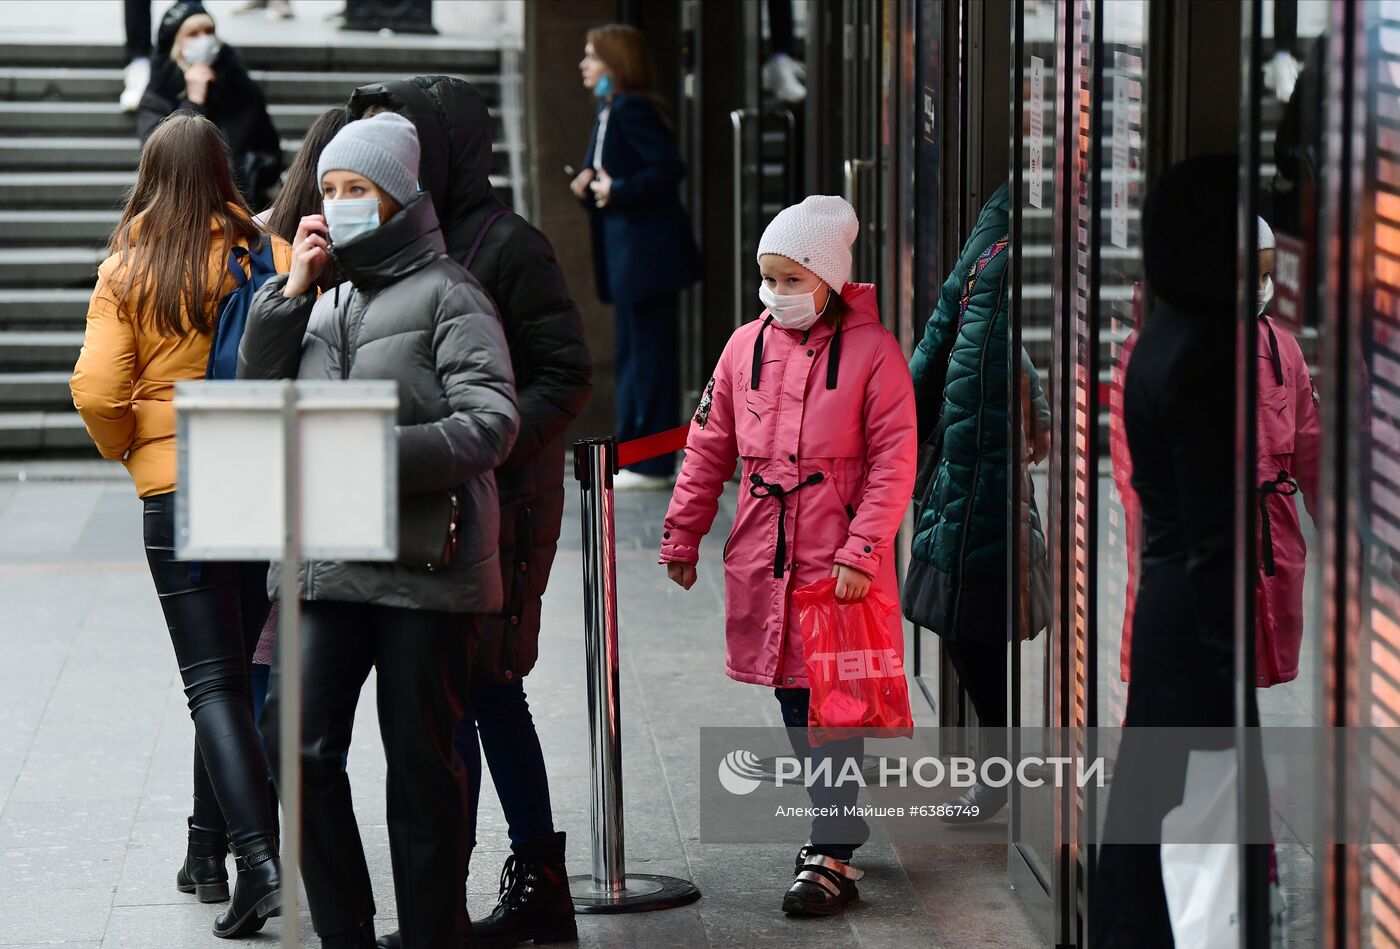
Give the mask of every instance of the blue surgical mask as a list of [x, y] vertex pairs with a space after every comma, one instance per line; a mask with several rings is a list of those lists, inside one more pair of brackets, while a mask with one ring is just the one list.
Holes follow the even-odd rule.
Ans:
[[345, 243], [373, 230], [380, 225], [380, 202], [376, 197], [365, 199], [343, 199], [327, 200], [323, 202], [323, 211], [330, 232], [331, 242], [335, 244]]
[[612, 81], [610, 75], [604, 74], [597, 82], [593, 89], [593, 94], [600, 99], [606, 98], [612, 92]]

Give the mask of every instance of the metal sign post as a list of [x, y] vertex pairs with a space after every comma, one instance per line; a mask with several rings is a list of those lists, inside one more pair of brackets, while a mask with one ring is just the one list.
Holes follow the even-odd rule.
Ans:
[[585, 618], [585, 647], [587, 660], [591, 777], [591, 874], [569, 878], [576, 913], [616, 913], [650, 911], [687, 905], [700, 897], [699, 889], [691, 882], [673, 877], [649, 874], [629, 874], [625, 872], [615, 537], [612, 479], [617, 469], [617, 446], [614, 438], [582, 440], [575, 445], [575, 473], [581, 492]]
[[281, 947], [300, 948], [299, 883], [301, 795], [300, 759], [301, 697], [299, 598], [285, 592], [298, 590], [298, 565], [303, 558], [351, 560], [393, 560], [397, 553], [396, 385], [391, 382], [199, 382], [176, 383], [176, 401], [179, 466], [176, 520], [177, 556], [183, 559], [279, 561], [279, 602], [278, 653], [281, 761], [279, 789], [283, 813]]

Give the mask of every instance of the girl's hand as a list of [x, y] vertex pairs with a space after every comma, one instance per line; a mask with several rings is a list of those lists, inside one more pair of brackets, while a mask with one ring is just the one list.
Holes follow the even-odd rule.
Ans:
[[594, 196], [595, 206], [601, 209], [606, 207], [608, 203], [613, 179], [601, 166], [597, 171], [596, 177], [589, 186]]
[[593, 168], [585, 168], [572, 179], [569, 188], [576, 198], [582, 199], [586, 197], [588, 193], [590, 185], [594, 179], [595, 175]]
[[668, 578], [687, 591], [695, 584], [697, 577], [697, 568], [695, 564], [673, 563], [666, 563]]
[[189, 68], [184, 75], [186, 87], [186, 97], [190, 102], [201, 105], [205, 104], [209, 87], [215, 80], [215, 74], [211, 66], [201, 64]]
[[872, 583], [872, 578], [858, 570], [840, 564], [836, 564], [831, 575], [837, 578], [835, 594], [839, 601], [857, 601], [863, 599], [868, 593]]
[[293, 247], [292, 268], [282, 295], [288, 299], [302, 296], [310, 290], [329, 263], [328, 246], [323, 218], [319, 215], [308, 215], [301, 220]]

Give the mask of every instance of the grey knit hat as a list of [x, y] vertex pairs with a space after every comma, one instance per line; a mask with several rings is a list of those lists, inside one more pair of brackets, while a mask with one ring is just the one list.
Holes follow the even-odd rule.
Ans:
[[364, 176], [401, 205], [407, 204], [418, 191], [420, 148], [417, 132], [412, 122], [395, 113], [383, 112], [369, 118], [351, 122], [342, 128], [324, 149], [317, 165], [318, 178], [333, 170], [351, 171]]

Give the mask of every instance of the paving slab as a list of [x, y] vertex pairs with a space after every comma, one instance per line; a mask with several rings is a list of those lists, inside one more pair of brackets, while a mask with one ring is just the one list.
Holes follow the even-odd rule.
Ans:
[[[0, 482], [0, 598], [8, 620], [0, 629], [0, 689], [0, 947], [31, 944], [184, 949], [217, 944], [208, 930], [218, 909], [173, 890], [190, 802], [193, 731], [140, 542], [141, 507], [127, 481]], [[666, 494], [617, 495], [627, 856], [631, 871], [693, 878], [704, 895], [691, 906], [662, 913], [579, 917], [580, 945], [591, 947], [724, 946], [1036, 946], [1042, 944], [1005, 880], [1005, 848], [947, 847], [939, 854], [893, 846], [879, 832], [860, 853], [862, 901], [851, 912], [832, 920], [789, 920], [778, 911], [798, 842], [714, 845], [699, 840], [699, 727], [709, 725], [778, 725], [780, 720], [771, 690], [741, 685], [724, 677], [720, 544], [706, 545], [699, 584], [686, 594], [665, 581], [653, 548]], [[548, 765], [556, 826], [568, 833], [567, 862], [576, 875], [589, 868], [589, 746], [581, 612], [582, 588], [576, 512], [571, 502], [544, 616], [541, 656], [526, 685]], [[371, 674], [358, 705], [349, 762], [352, 793], [374, 886], [381, 934], [398, 926], [384, 811], [384, 770]], [[510, 839], [490, 780], [485, 782], [467, 897], [474, 916], [492, 909]], [[233, 945], [272, 946], [281, 923], [273, 919], [260, 937]], [[732, 498], [724, 499], [717, 532], [732, 518]]]

